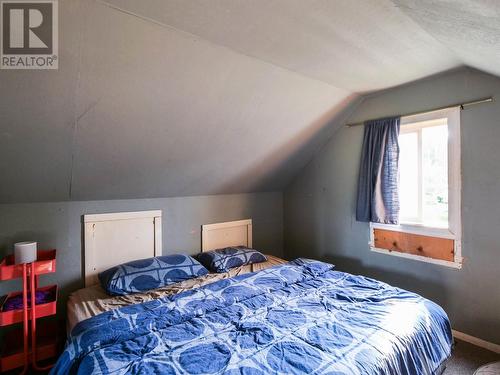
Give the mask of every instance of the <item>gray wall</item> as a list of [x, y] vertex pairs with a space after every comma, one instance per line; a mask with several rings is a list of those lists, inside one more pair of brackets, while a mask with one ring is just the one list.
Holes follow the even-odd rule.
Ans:
[[[283, 210], [282, 193], [278, 192], [262, 193], [171, 198], [101, 201], [64, 202], [21, 204], [0, 204], [0, 256], [11, 253], [13, 243], [25, 240], [34, 240], [39, 242], [39, 248], [57, 248], [57, 274], [42, 277], [44, 283], [58, 283], [61, 289], [60, 312], [64, 313], [66, 297], [68, 293], [83, 286], [82, 273], [82, 214], [162, 209], [163, 254], [181, 253], [194, 254], [200, 251], [201, 241], [201, 224], [252, 218], [254, 247], [270, 254], [282, 256]], [[0, 295], [19, 287], [15, 282], [1, 282], [0, 287]]]
[[[369, 233], [368, 224], [355, 221], [355, 203], [358, 170], [362, 139], [363, 127], [340, 128], [326, 145], [285, 191], [284, 204], [285, 249], [287, 258], [302, 256], [322, 258], [333, 262], [338, 268], [352, 273], [368, 275], [418, 293], [439, 303], [448, 312], [454, 329], [500, 344], [500, 198], [500, 102], [480, 105], [462, 111], [461, 121], [462, 139], [462, 215], [464, 268], [460, 270], [372, 252], [368, 249]], [[500, 80], [493, 76], [466, 69], [434, 77], [367, 97], [349, 120], [355, 122], [395, 114], [402, 114], [429, 109], [492, 95], [500, 98]]]

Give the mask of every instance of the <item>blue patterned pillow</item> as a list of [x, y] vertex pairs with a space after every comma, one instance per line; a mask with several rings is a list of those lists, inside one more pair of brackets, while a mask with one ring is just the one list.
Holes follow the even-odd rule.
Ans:
[[213, 272], [228, 272], [228, 269], [253, 263], [260, 263], [268, 260], [266, 256], [259, 252], [259, 251], [242, 246], [238, 246], [236, 247], [229, 247], [205, 252], [198, 254], [196, 258], [208, 269]]
[[176, 254], [133, 261], [116, 266], [104, 271], [98, 275], [101, 285], [106, 292], [111, 295], [123, 295], [145, 291], [158, 288], [207, 274], [208, 270], [192, 257], [186, 255]]

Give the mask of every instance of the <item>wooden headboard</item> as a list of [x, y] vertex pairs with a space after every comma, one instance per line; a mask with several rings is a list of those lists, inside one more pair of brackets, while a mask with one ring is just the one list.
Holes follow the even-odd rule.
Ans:
[[161, 255], [162, 249], [162, 241], [161, 210], [148, 211], [84, 215], [84, 274], [86, 287], [98, 283], [98, 273], [117, 265], [134, 260], [148, 258]]
[[202, 252], [220, 248], [242, 245], [251, 248], [252, 246], [252, 220], [250, 219], [235, 221], [202, 225]]

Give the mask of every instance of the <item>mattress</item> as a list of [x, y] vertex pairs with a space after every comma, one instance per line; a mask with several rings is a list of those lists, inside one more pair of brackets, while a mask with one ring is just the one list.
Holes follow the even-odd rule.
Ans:
[[275, 265], [286, 263], [285, 260], [270, 255], [266, 255], [268, 261], [232, 268], [229, 272], [221, 273], [210, 273], [206, 275], [150, 291], [143, 293], [137, 293], [124, 296], [109, 296], [102, 288], [99, 284], [77, 290], [69, 296], [67, 304], [67, 332], [69, 334], [76, 324], [82, 321], [107, 311], [130, 305], [144, 302], [196, 288], [220, 280], [247, 273], [259, 271]]
[[81, 322], [74, 328], [65, 350], [52, 370], [52, 374], [82, 373], [105, 374], [157, 373], [168, 374], [263, 374], [372, 375], [388, 374], [409, 375], [433, 375], [441, 371], [443, 363], [451, 353], [452, 337], [450, 323], [446, 314], [438, 305], [418, 295], [366, 277], [353, 275], [335, 270], [333, 265], [318, 261], [299, 259], [291, 262], [268, 268], [259, 272], [243, 274], [209, 283], [192, 290], [105, 312]]

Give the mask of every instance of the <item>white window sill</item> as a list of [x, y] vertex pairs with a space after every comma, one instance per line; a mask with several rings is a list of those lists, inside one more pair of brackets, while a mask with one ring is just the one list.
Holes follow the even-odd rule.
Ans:
[[456, 239], [455, 234], [451, 232], [448, 228], [439, 228], [429, 227], [418, 224], [402, 223], [398, 225], [392, 224], [370, 223], [371, 230], [376, 229], [382, 229], [400, 232], [436, 237], [450, 239]]
[[426, 257], [412, 254], [404, 253], [396, 251], [391, 251], [386, 249], [382, 249], [374, 247], [370, 243], [370, 249], [371, 251], [383, 254], [395, 256], [413, 260], [435, 264], [452, 268], [457, 269], [462, 269], [462, 262], [449, 261], [431, 258]]

